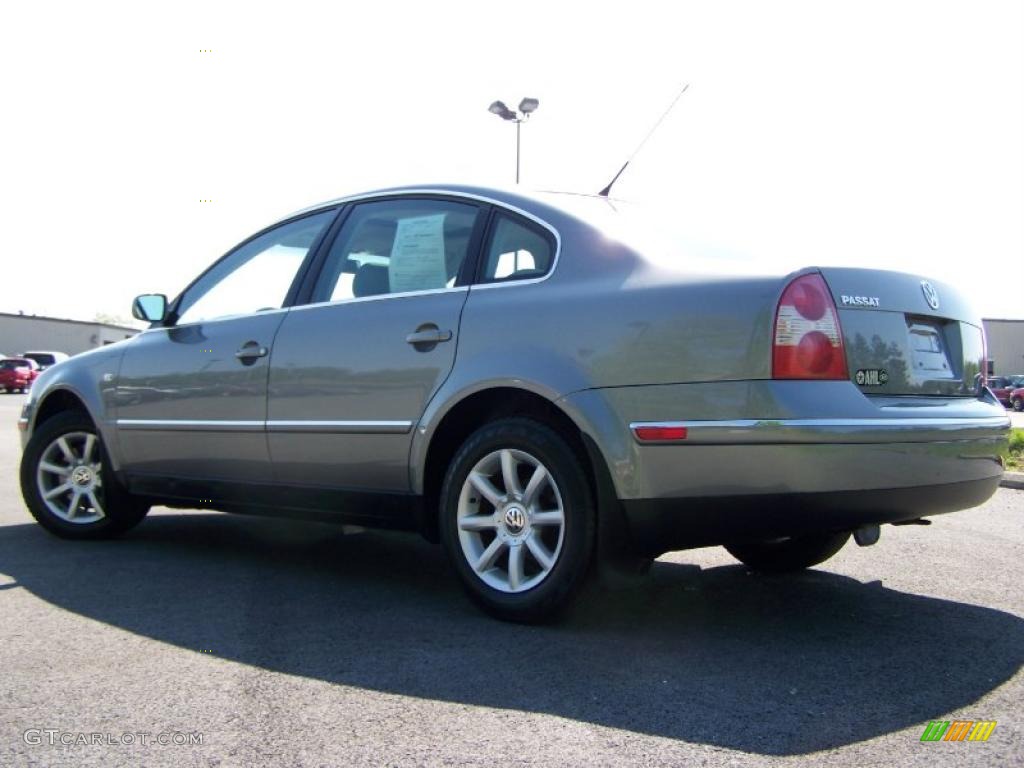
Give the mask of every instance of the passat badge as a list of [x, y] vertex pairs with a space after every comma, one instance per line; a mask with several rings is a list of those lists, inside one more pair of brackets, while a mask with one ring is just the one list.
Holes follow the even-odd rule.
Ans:
[[845, 295], [841, 295], [841, 300], [844, 306], [880, 307], [880, 299], [876, 297], [853, 295]]
[[936, 290], [930, 282], [926, 280], [921, 280], [921, 287], [926, 301], [932, 310], [938, 310], [939, 306], [939, 298]]

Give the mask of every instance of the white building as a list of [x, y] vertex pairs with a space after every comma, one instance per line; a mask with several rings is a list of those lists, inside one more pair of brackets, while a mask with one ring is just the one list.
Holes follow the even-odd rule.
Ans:
[[986, 336], [990, 375], [1003, 375], [1024, 374], [1024, 320], [1000, 319], [984, 319], [983, 324]]
[[7, 355], [16, 355], [24, 351], [35, 350], [60, 351], [72, 355], [134, 336], [139, 330], [130, 327], [91, 321], [78, 321], [31, 315], [0, 313], [0, 353]]

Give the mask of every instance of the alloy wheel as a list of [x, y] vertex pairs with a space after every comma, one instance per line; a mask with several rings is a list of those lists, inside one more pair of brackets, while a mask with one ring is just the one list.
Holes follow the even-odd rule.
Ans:
[[49, 511], [62, 520], [76, 524], [86, 524], [96, 522], [106, 516], [103, 505], [102, 463], [99, 441], [96, 435], [88, 432], [77, 431], [63, 434], [53, 440], [42, 453], [37, 466], [36, 479], [39, 494]]
[[558, 561], [565, 534], [565, 511], [561, 494], [550, 471], [536, 458], [525, 451], [504, 448], [490, 452], [474, 465], [463, 483], [459, 498], [456, 523], [463, 556], [474, 572], [488, 586], [505, 593], [520, 593], [537, 586], [547, 578]]

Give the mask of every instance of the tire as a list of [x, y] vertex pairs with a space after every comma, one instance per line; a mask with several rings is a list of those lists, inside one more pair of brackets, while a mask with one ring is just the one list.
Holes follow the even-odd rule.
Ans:
[[725, 545], [726, 550], [741, 562], [754, 570], [769, 573], [782, 573], [799, 571], [824, 562], [840, 551], [850, 537], [850, 532], [835, 533], [834, 532], [807, 534], [779, 539], [741, 542]]
[[508, 621], [534, 623], [553, 618], [567, 606], [587, 574], [595, 544], [596, 514], [585, 459], [549, 426], [532, 419], [516, 417], [492, 422], [475, 431], [455, 454], [442, 486], [439, 508], [440, 538], [469, 597], [491, 616]]
[[[20, 470], [22, 495], [32, 515], [41, 526], [59, 537], [71, 539], [97, 539], [118, 536], [138, 524], [148, 512], [148, 504], [128, 494], [120, 485], [110, 469], [109, 457], [92, 421], [85, 413], [73, 411], [60, 414], [44, 422], [32, 435], [23, 454]], [[48, 491], [56, 491], [63, 486], [67, 488], [48, 499], [43, 496]]]

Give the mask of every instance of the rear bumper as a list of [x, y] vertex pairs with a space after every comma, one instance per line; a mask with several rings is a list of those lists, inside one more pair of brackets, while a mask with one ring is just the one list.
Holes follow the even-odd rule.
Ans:
[[725, 543], [737, 539], [776, 536], [818, 530], [848, 530], [864, 524], [902, 521], [978, 506], [994, 493], [1003, 474], [999, 455], [1006, 442], [1007, 419], [1003, 416], [972, 419], [861, 420], [788, 420], [705, 423], [687, 422], [687, 440], [679, 443], [640, 446], [638, 468], [644, 486], [658, 491], [648, 498], [623, 500], [633, 544], [646, 554]]
[[[749, 381], [590, 390], [563, 399], [600, 450], [623, 508], [633, 543], [648, 554], [751, 537], [781, 535], [810, 530], [847, 530], [862, 524], [900, 521], [977, 506], [994, 493], [1002, 475], [1001, 453], [1006, 450], [1010, 419], [993, 398], [867, 397], [848, 382]], [[653, 425], [685, 428], [685, 436], [671, 442], [647, 442], [637, 439], [633, 428]]]
[[622, 502], [634, 551], [652, 557], [668, 551], [715, 545], [750, 538], [764, 538], [818, 531], [848, 531], [862, 525], [898, 522], [977, 506], [989, 498], [999, 486], [997, 477], [927, 486], [828, 492], [631, 500]]

